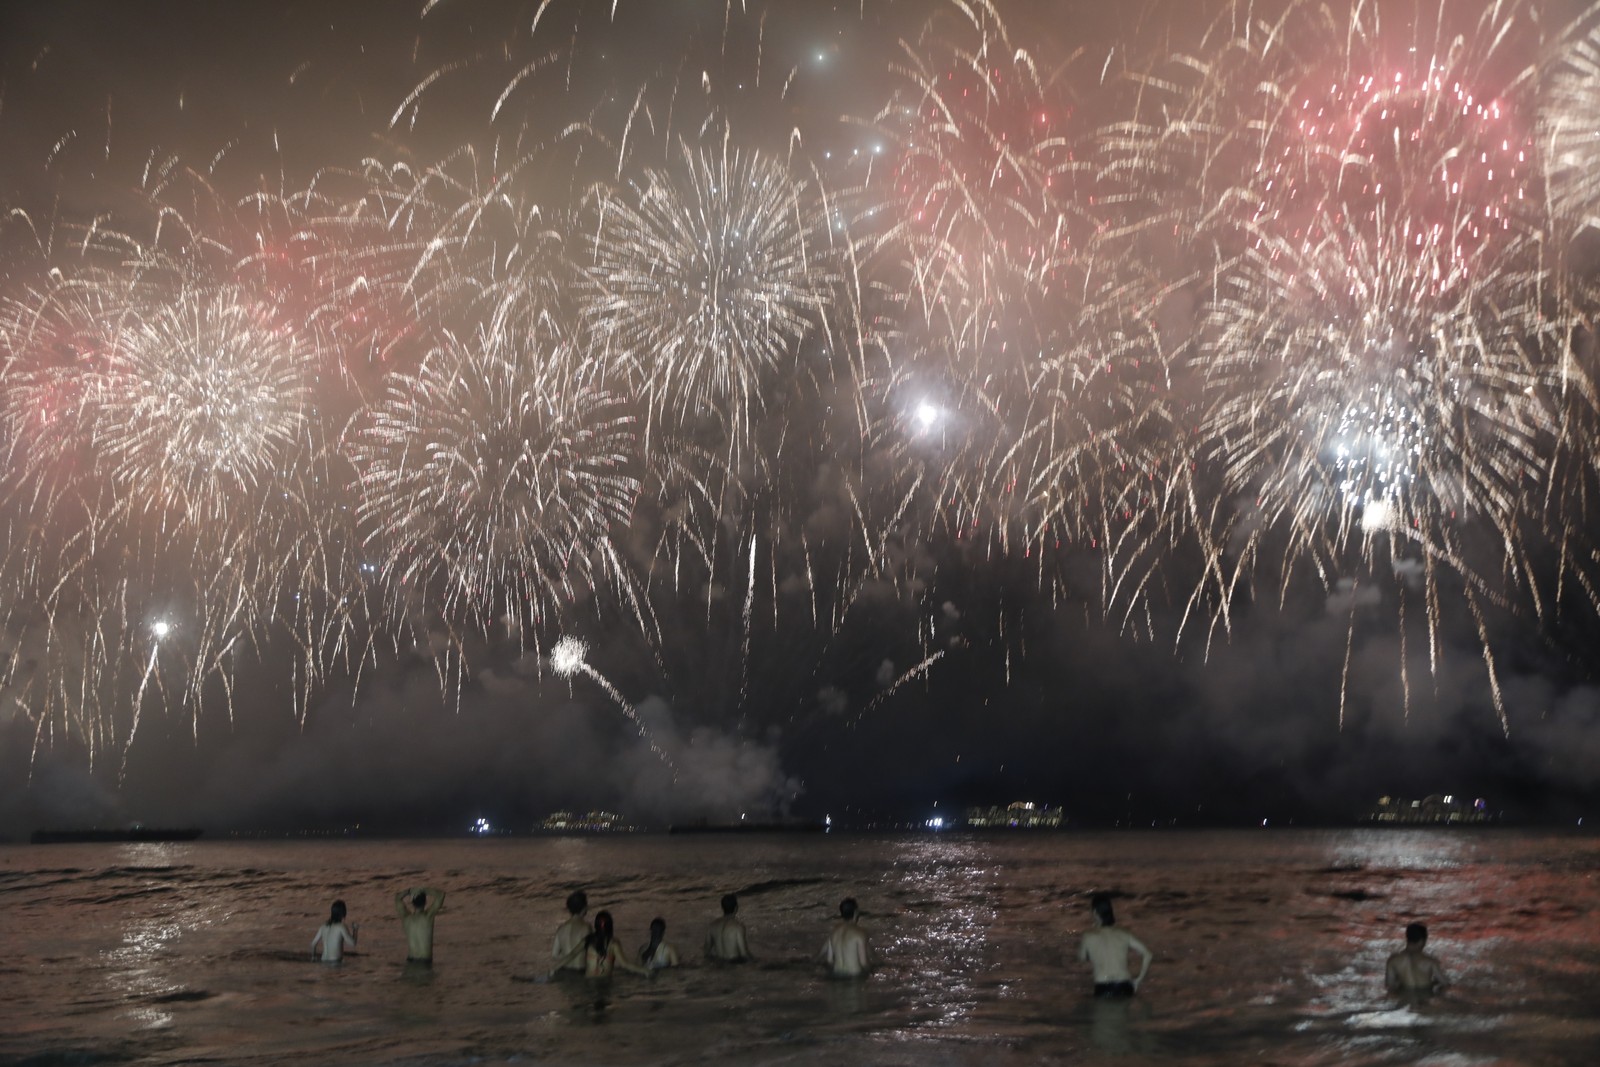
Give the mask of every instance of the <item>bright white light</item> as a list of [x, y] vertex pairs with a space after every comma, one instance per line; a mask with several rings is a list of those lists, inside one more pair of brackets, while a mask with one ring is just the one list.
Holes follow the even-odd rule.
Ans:
[[1367, 502], [1362, 511], [1361, 521], [1364, 532], [1371, 533], [1380, 532], [1391, 528], [1395, 520], [1394, 508], [1390, 500], [1376, 499]]
[[152, 634], [157, 638], [162, 638], [168, 635], [172, 628], [171, 624], [165, 620], [158, 620], [151, 625]]
[[470, 828], [470, 832], [479, 835], [484, 835], [492, 833], [492, 828], [488, 819], [479, 817]]
[[915, 417], [924, 429], [931, 429], [939, 420], [941, 413], [940, 408], [926, 401], [919, 404], [916, 410]]
[[588, 648], [587, 642], [575, 637], [565, 636], [560, 638], [552, 649], [550, 659], [552, 669], [558, 676], [569, 677], [583, 669], [585, 665]]
[[944, 828], [944, 819], [941, 817], [934, 817], [927, 820], [925, 826], [930, 829], [937, 830]]

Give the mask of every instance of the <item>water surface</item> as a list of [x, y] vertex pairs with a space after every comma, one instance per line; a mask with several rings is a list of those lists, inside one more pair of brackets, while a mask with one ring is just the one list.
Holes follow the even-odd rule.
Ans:
[[[430, 841], [203, 841], [185, 844], [0, 846], [0, 1063], [455, 1064], [1126, 1064], [1594, 1064], [1600, 1044], [1600, 838], [1507, 831], [1396, 830], [861, 836], [648, 836]], [[634, 949], [657, 914], [692, 967], [653, 979], [539, 981], [566, 893], [578, 886], [615, 915], [619, 937]], [[1119, 918], [1158, 954], [1143, 992], [1134, 1002], [1094, 1002], [1075, 950], [1093, 890], [1114, 891]], [[1387, 997], [1382, 966], [1410, 920], [1425, 921], [1454, 986], [1418, 1004]], [[844, 895], [856, 896], [882, 966], [864, 982], [826, 981], [811, 963]], [[416, 883], [445, 889], [432, 971], [407, 970], [392, 895]], [[699, 962], [700, 937], [725, 891], [739, 892], [757, 962], [723, 967]], [[360, 951], [335, 968], [310, 961], [309, 943], [336, 896], [361, 924]]]

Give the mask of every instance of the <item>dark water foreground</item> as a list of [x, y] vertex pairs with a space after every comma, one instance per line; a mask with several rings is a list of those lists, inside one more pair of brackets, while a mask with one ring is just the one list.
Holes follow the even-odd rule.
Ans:
[[[220, 842], [0, 847], [0, 1064], [906, 1064], [1267, 1064], [1584, 1065], [1600, 1062], [1600, 838], [1501, 831], [1306, 831], [871, 837], [644, 837], [382, 842]], [[654, 979], [538, 982], [567, 891], [580, 886], [616, 916], [619, 936], [632, 950], [659, 914], [692, 967]], [[1119, 917], [1158, 953], [1148, 984], [1136, 1002], [1094, 1002], [1074, 953], [1090, 890], [1116, 891]], [[1383, 963], [1409, 920], [1425, 920], [1455, 987], [1426, 1003], [1400, 1004], [1382, 992]], [[864, 983], [826, 982], [810, 964], [842, 896], [857, 896], [882, 967]], [[447, 890], [432, 971], [407, 971], [392, 894], [419, 882]], [[739, 891], [758, 963], [733, 968], [698, 963], [702, 930], [727, 890]], [[309, 962], [309, 943], [336, 895], [361, 925], [360, 952], [336, 968]]]

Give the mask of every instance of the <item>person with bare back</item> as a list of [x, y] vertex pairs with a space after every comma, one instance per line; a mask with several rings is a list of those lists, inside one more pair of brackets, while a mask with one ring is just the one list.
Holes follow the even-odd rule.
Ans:
[[1387, 962], [1385, 981], [1387, 989], [1393, 993], [1435, 993], [1446, 985], [1446, 979], [1438, 960], [1424, 951], [1428, 937], [1427, 927], [1419, 922], [1414, 922], [1405, 927], [1406, 947], [1390, 956]]
[[736, 895], [729, 892], [721, 899], [723, 915], [708, 926], [705, 942], [705, 953], [710, 959], [726, 962], [745, 962], [751, 958], [747, 942], [747, 933], [744, 923], [737, 917], [738, 903]]
[[407, 963], [428, 965], [432, 964], [434, 920], [442, 907], [445, 894], [437, 889], [425, 888], [399, 890], [394, 897], [397, 916], [402, 922], [408, 945]]
[[[1116, 926], [1111, 897], [1104, 893], [1097, 893], [1090, 899], [1095, 926], [1082, 935], [1078, 956], [1079, 960], [1091, 963], [1094, 977], [1094, 996], [1104, 998], [1131, 997], [1145, 978], [1153, 956], [1149, 949], [1129, 932]], [[1131, 977], [1128, 967], [1129, 952], [1140, 954], [1142, 964], [1137, 977]]]

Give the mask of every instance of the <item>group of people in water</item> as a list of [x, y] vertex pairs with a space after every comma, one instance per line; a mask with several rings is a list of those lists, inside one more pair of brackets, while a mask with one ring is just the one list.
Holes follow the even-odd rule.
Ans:
[[[566, 898], [568, 917], [556, 930], [553, 941], [551, 978], [565, 971], [580, 972], [588, 978], [607, 978], [619, 970], [643, 976], [682, 964], [681, 954], [665, 939], [666, 923], [660, 916], [651, 921], [649, 941], [632, 958], [618, 945], [611, 912], [601, 909], [589, 923], [587, 893], [577, 889]], [[1110, 894], [1096, 893], [1089, 900], [1093, 926], [1081, 936], [1078, 959], [1091, 965], [1094, 997], [1119, 998], [1134, 996], [1147, 975], [1154, 954], [1134, 935], [1117, 925]], [[839, 904], [839, 916], [816, 958], [833, 978], [854, 978], [866, 975], [874, 963], [866, 932], [860, 927], [858, 902], [848, 896]], [[1405, 928], [1406, 948], [1389, 956], [1384, 977], [1387, 990], [1401, 994], [1436, 992], [1447, 983], [1439, 960], [1425, 952], [1428, 935], [1426, 925], [1415, 921]], [[407, 939], [407, 964], [431, 965], [434, 919], [444, 904], [445, 894], [437, 889], [424, 887], [403, 889], [395, 894], [395, 909]], [[721, 899], [722, 915], [710, 923], [703, 943], [706, 958], [735, 964], [751, 960], [747, 930], [738, 913], [738, 897], [730, 892]], [[344, 950], [357, 945], [357, 923], [347, 921], [347, 907], [341, 899], [332, 903], [329, 920], [319, 928], [311, 946], [312, 956], [330, 964], [341, 961]], [[1129, 970], [1131, 956], [1141, 959], [1137, 976]]]
[[[568, 919], [558, 927], [552, 944], [553, 977], [565, 970], [578, 971], [591, 978], [609, 977], [618, 969], [641, 975], [681, 965], [682, 958], [675, 947], [665, 940], [666, 921], [658, 916], [650, 924], [650, 940], [639, 949], [636, 962], [617, 947], [611, 913], [603, 910], [596, 913], [592, 928], [585, 918], [588, 907], [587, 894], [577, 889], [567, 899]], [[866, 935], [857, 922], [859, 909], [854, 898], [845, 898], [839, 906], [840, 916], [817, 958], [834, 977], [857, 977], [866, 974], [872, 963]], [[746, 926], [738, 916], [738, 897], [730, 892], [721, 899], [722, 915], [708, 925], [703, 948], [707, 959], [733, 964], [752, 960]]]

